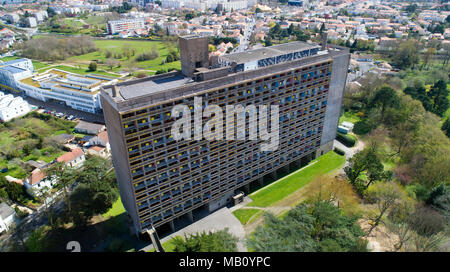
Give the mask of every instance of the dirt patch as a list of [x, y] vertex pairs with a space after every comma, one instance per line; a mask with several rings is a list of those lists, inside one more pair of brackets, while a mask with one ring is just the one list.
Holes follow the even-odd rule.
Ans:
[[[372, 230], [371, 234], [365, 238], [369, 241], [368, 248], [373, 252], [391, 252], [396, 250], [394, 246], [399, 240], [397, 235], [391, 233], [383, 226], [378, 226]], [[370, 228], [370, 225], [367, 220], [363, 219], [359, 219], [358, 223], [365, 232], [367, 233]]]

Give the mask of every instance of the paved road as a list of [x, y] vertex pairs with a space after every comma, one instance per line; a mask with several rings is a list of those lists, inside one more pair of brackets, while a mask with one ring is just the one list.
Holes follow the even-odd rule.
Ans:
[[244, 52], [249, 45], [249, 40], [254, 28], [255, 24], [254, 22], [249, 22], [244, 30], [244, 34], [241, 42], [238, 47], [237, 47], [231, 52], [233, 53]]

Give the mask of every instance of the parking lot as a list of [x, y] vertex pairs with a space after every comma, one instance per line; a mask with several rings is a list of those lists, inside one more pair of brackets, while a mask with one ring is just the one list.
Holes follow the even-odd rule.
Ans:
[[44, 102], [30, 97], [22, 97], [31, 105], [37, 106], [45, 111], [54, 111], [57, 113], [62, 113], [67, 117], [73, 115], [74, 119], [78, 119], [83, 120], [89, 122], [93, 122], [100, 123], [104, 124], [104, 119], [103, 114], [94, 114], [73, 109], [67, 106], [59, 104], [59, 103], [51, 101]]

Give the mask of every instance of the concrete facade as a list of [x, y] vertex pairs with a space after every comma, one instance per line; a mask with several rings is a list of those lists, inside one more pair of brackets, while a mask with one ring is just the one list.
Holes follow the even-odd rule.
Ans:
[[181, 66], [183, 75], [187, 77], [192, 77], [195, 70], [202, 67], [207, 68], [209, 64], [208, 37], [202, 37], [191, 35], [193, 36], [185, 36], [179, 38], [180, 53]]
[[[205, 206], [211, 211], [225, 204], [235, 193], [247, 190], [251, 182], [260, 182], [264, 176], [280, 171], [288, 171], [291, 165], [314, 158], [318, 154], [331, 150], [339, 116], [348, 62], [350, 53], [345, 48], [332, 48], [317, 55], [242, 72], [233, 71], [231, 66], [227, 75], [218, 78], [202, 77], [196, 81], [183, 79], [179, 72], [120, 83], [114, 86], [103, 88], [101, 95], [106, 124], [111, 145], [113, 160], [123, 204], [134, 222], [137, 232], [167, 224], [185, 214], [190, 215], [193, 210]], [[206, 105], [214, 104], [222, 108], [226, 105], [279, 105], [280, 137], [279, 149], [271, 152], [260, 152], [261, 141], [208, 141], [204, 139], [199, 141], [173, 140], [170, 130], [176, 118], [171, 117], [171, 109], [178, 104], [193, 105], [194, 97], [201, 97]], [[192, 61], [198, 61], [195, 56], [188, 59], [189, 65], [187, 74], [192, 71]], [[214, 69], [199, 72], [214, 74]], [[182, 51], [190, 47], [180, 45]], [[246, 117], [246, 127], [251, 125]]]

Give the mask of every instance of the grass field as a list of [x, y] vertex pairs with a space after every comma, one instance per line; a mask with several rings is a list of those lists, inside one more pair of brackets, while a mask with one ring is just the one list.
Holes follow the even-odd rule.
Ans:
[[[258, 209], [239, 209], [232, 212], [235, 217], [240, 221], [242, 225], [244, 225], [251, 222], [249, 222], [250, 219], [258, 213], [263, 213], [263, 211]], [[255, 217], [253, 219], [254, 221]]]
[[263, 207], [267, 207], [276, 202], [281, 200], [290, 194], [296, 191], [313, 180], [315, 177], [326, 174], [342, 166], [345, 162], [345, 157], [339, 155], [334, 152], [328, 152], [328, 153], [309, 163], [315, 163], [306, 168], [285, 177], [278, 181], [274, 184], [266, 187], [250, 195], [250, 197], [253, 201], [246, 205], [248, 206]]
[[[130, 57], [128, 60], [126, 56], [116, 60], [121, 63], [121, 67], [115, 67], [111, 69], [104, 64], [99, 64], [100, 67], [106, 71], [111, 71], [115, 72], [120, 71], [131, 65], [144, 70], [156, 71], [162, 69], [166, 70], [170, 68], [180, 69], [181, 66], [180, 61], [162, 64], [163, 61], [169, 53], [169, 49], [164, 43], [157, 41], [146, 41], [124, 40], [95, 40], [95, 43], [99, 50], [95, 52], [69, 58], [65, 62], [73, 63], [75, 65], [84, 65], [87, 67], [91, 61], [97, 61], [101, 63], [105, 62], [107, 59], [105, 55], [106, 51], [109, 51], [113, 53], [122, 54], [124, 48], [128, 48], [135, 51], [135, 55]], [[153, 60], [138, 62], [133, 59], [140, 53], [148, 52], [153, 48], [158, 49], [159, 57]]]
[[[121, 77], [115, 72], [129, 71], [134, 70], [135, 77], [140, 72], [150, 75], [154, 75], [158, 70], [181, 69], [181, 65], [180, 61], [176, 61], [168, 63], [163, 63], [166, 58], [169, 54], [170, 50], [176, 50], [175, 46], [169, 46], [160, 41], [138, 40], [112, 40], [96, 39], [94, 41], [98, 49], [97, 51], [82, 55], [71, 57], [65, 60], [48, 63], [33, 61], [35, 69], [39, 72], [43, 72], [48, 69], [55, 68], [74, 73], [83, 74], [95, 74], [113, 77]], [[157, 50], [159, 55], [156, 59], [138, 62], [134, 59], [140, 54], [150, 52], [153, 48]], [[111, 52], [113, 56], [111, 58], [117, 62], [115, 66], [111, 68], [106, 64], [107, 60], [106, 55], [107, 50]], [[97, 71], [92, 72], [87, 68], [92, 61], [97, 61]], [[128, 48], [135, 53], [128, 58], [123, 53], [125, 48]], [[7, 61], [15, 59], [19, 57], [6, 57], [0, 60]], [[33, 38], [39, 38], [44, 36], [37, 36]], [[118, 58], [113, 58], [115, 54]]]
[[102, 213], [102, 217], [106, 218], [110, 217], [114, 217], [119, 215], [125, 212], [125, 208], [123, 206], [120, 196], [113, 205], [112, 207], [107, 213], [103, 214]]
[[111, 77], [116, 77], [114, 78], [120, 77], [120, 75], [103, 71], [101, 70], [94, 71], [90, 71], [86, 68], [87, 69], [74, 67], [63, 65], [57, 65], [55, 66], [49, 67], [49, 69], [52, 68], [58, 69], [69, 72], [83, 75], [90, 74], [94, 74], [106, 76]]
[[343, 122], [350, 122], [354, 124], [359, 121], [360, 121], [360, 117], [358, 117], [354, 111], [346, 111], [348, 112], [344, 112], [340, 118], [339, 121], [340, 125]]

